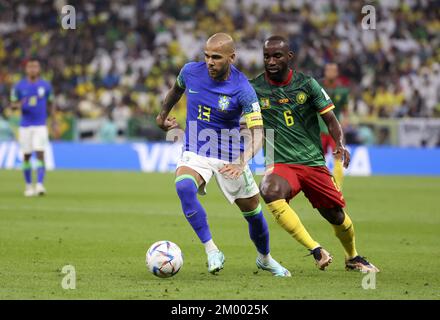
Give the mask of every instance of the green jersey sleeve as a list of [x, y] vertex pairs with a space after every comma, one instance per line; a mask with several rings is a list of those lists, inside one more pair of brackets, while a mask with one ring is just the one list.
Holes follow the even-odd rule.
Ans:
[[317, 112], [321, 115], [322, 115], [331, 110], [335, 108], [335, 107], [330, 97], [324, 89], [320, 85], [316, 80], [312, 78], [309, 85], [310, 85], [310, 93], [313, 105], [316, 109]]

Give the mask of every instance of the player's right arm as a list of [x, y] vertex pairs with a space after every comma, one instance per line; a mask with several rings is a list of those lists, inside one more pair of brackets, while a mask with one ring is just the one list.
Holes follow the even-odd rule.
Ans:
[[183, 67], [172, 87], [168, 92], [162, 105], [161, 112], [157, 115], [156, 120], [157, 125], [164, 131], [168, 131], [177, 127], [178, 123], [174, 117], [167, 117], [172, 109], [179, 100], [185, 91], [186, 86], [185, 85], [184, 77], [183, 75], [184, 69]]

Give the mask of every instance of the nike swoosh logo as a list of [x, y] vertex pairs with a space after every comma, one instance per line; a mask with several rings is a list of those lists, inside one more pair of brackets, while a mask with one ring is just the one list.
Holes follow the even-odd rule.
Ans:
[[191, 89], [189, 89], [189, 93], [192, 93], [197, 94], [198, 92]]
[[189, 218], [193, 216], [198, 212], [196, 211], [186, 214], [186, 217]]

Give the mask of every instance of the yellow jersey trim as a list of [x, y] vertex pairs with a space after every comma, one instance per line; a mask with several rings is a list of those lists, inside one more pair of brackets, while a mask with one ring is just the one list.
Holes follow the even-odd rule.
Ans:
[[319, 114], [322, 115], [334, 109], [336, 107], [332, 104], [330, 104], [321, 111], [320, 110]]

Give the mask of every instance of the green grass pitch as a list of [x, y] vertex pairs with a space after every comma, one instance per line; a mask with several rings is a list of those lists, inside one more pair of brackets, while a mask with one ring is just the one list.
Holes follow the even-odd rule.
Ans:
[[[61, 171], [49, 172], [46, 185], [49, 195], [38, 198], [24, 198], [21, 172], [0, 170], [0, 299], [440, 299], [440, 210], [437, 202], [440, 192], [440, 179], [425, 177], [346, 177], [344, 189], [348, 212], [354, 221], [358, 251], [382, 270], [376, 277], [376, 288], [365, 290], [362, 286], [363, 274], [345, 271], [342, 247], [334, 236], [331, 226], [313, 210], [302, 194], [291, 203], [314, 238], [334, 255], [334, 261], [326, 272], [318, 271], [307, 251], [279, 227], [265, 209], [271, 235], [272, 255], [293, 273], [292, 278], [274, 278], [268, 272], [257, 271], [255, 263], [256, 253], [248, 235], [247, 224], [236, 208], [225, 201], [214, 181], [208, 186], [208, 196], [200, 198], [207, 211], [214, 239], [226, 256], [225, 269], [215, 276], [207, 272], [204, 250], [181, 212], [180, 204], [174, 190], [173, 174], [151, 174], [128, 172], [95, 172]], [[148, 272], [145, 265], [145, 252], [152, 243], [159, 240], [168, 240], [178, 243], [184, 254], [184, 266], [175, 277], [167, 279], [157, 278]], [[64, 275], [61, 271], [64, 265], [74, 265], [76, 272], [76, 290], [65, 290], [60, 286]]]

